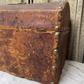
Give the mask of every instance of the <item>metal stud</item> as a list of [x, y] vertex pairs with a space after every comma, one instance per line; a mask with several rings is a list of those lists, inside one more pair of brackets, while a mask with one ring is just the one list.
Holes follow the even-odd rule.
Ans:
[[52, 70], [55, 71], [56, 69], [56, 67], [54, 66], [52, 66]]
[[59, 31], [59, 26], [56, 26], [55, 29], [55, 31]]
[[56, 84], [53, 82], [51, 82], [51, 84]]
[[53, 54], [55, 54], [59, 53], [58, 52], [57, 48], [56, 50], [55, 48], [53, 52], [55, 53]]
[[59, 37], [59, 34], [61, 33], [57, 32], [55, 33], [55, 37]]
[[60, 5], [59, 9], [63, 8], [61, 7]]

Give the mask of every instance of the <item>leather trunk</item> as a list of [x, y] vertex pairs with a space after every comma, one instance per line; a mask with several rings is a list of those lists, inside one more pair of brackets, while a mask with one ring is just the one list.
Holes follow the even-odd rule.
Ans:
[[39, 82], [43, 84], [58, 84], [62, 70], [66, 58], [68, 39], [69, 34], [70, 18], [70, 11], [68, 2], [50, 2], [52, 3], [37, 4], [23, 5], [25, 4], [19, 5], [4, 5], [0, 6], [0, 70], [4, 71], [9, 73], [20, 77], [24, 77], [30, 80], [38, 81]]

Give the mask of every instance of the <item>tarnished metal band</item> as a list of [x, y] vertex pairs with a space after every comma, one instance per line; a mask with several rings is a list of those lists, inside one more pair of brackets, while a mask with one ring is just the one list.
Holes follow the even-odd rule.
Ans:
[[62, 31], [66, 31], [70, 29], [69, 27], [61, 27], [62, 29]]
[[69, 31], [65, 31], [64, 33], [63, 31], [63, 36], [69, 33]]

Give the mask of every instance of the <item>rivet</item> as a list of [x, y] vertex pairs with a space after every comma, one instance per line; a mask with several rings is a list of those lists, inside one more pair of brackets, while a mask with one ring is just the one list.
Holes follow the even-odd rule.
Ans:
[[55, 29], [55, 31], [59, 31], [59, 26], [56, 26]]
[[56, 84], [53, 82], [51, 82], [51, 84]]
[[55, 71], [56, 69], [56, 67], [54, 66], [52, 66], [52, 70]]
[[55, 53], [53, 54], [55, 54], [59, 53], [58, 52], [57, 48], [56, 50], [55, 48], [53, 52]]
[[55, 37], [59, 37], [59, 34], [61, 33], [57, 32], [55, 33]]
[[61, 7], [60, 5], [59, 9], [63, 8]]

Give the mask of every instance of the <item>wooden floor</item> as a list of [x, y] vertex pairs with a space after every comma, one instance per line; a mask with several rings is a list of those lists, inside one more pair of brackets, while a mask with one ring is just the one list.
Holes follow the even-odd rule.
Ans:
[[[61, 76], [61, 78], [59, 84], [84, 84], [84, 64], [72, 61], [69, 61], [67, 60], [64, 67], [63, 72]], [[9, 74], [5, 72], [0, 71], [0, 84], [42, 84], [34, 81], [32, 81], [28, 80], [24, 78], [20, 78]]]

